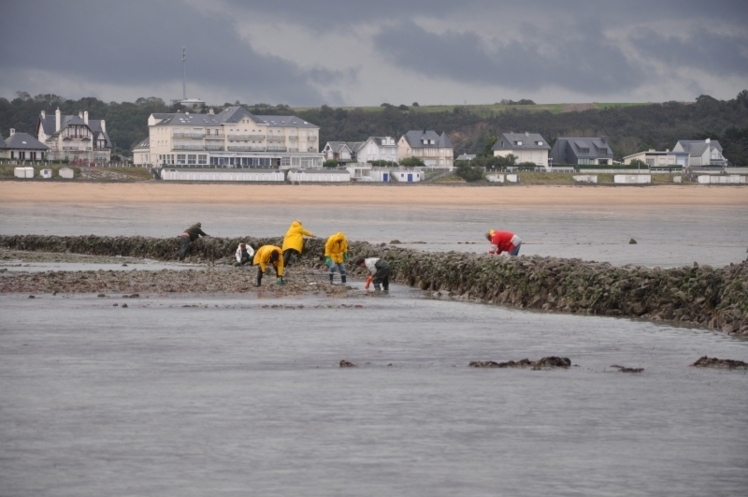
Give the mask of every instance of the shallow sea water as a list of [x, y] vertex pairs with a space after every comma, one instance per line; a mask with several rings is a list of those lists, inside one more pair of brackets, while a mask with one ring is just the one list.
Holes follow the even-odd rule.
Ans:
[[[311, 297], [279, 299], [229, 295], [97, 299], [94, 295], [0, 295], [0, 496], [402, 495], [742, 495], [748, 487], [748, 381], [747, 372], [692, 369], [688, 366], [702, 355], [748, 361], [748, 342], [710, 331], [633, 320], [539, 313], [471, 303], [431, 300], [417, 290], [393, 284], [390, 295], [332, 299]], [[748, 212], [706, 207], [695, 212], [600, 211], [511, 209], [506, 211], [405, 209], [255, 208], [239, 211], [223, 206], [144, 206], [128, 205], [102, 207], [33, 206], [21, 209], [0, 205], [0, 234], [76, 234], [171, 236], [198, 219], [215, 236], [280, 236], [295, 217], [320, 236], [343, 230], [352, 240], [426, 242], [406, 245], [425, 250], [484, 251], [483, 233], [488, 226], [513, 228], [526, 240], [521, 253], [666, 267], [698, 263], [719, 266], [746, 259]], [[548, 371], [477, 369], [467, 367], [471, 360], [534, 360], [551, 355], [569, 356], [576, 367]], [[642, 374], [619, 374], [611, 365], [646, 368]], [[55, 269], [100, 269], [100, 264], [60, 264]], [[339, 360], [353, 361], [359, 367], [342, 370]]]
[[[702, 355], [748, 360], [748, 343], [718, 333], [621, 319], [559, 315], [426, 299], [413, 290], [396, 284], [389, 296], [348, 299], [267, 299], [225, 296], [124, 299], [87, 296], [2, 296], [0, 324], [0, 445], [2, 449], [0, 496], [197, 495], [541, 495], [740, 495], [748, 486], [748, 373], [689, 368]], [[544, 371], [468, 368], [470, 360], [534, 360], [549, 355], [569, 356], [574, 368]], [[615, 372], [612, 364], [646, 368], [640, 375]], [[357, 368], [339, 368], [341, 358], [354, 362]]]
[[[430, 251], [485, 252], [489, 248], [483, 234], [490, 228], [512, 230], [523, 239], [521, 254], [560, 257], [609, 262], [616, 265], [630, 264], [667, 267], [691, 265], [695, 262], [717, 266], [742, 262], [748, 255], [748, 207], [646, 208], [547, 209], [533, 208], [481, 209], [470, 208], [450, 209], [415, 207], [331, 207], [198, 205], [192, 204], [137, 204], [131, 203], [99, 206], [30, 204], [19, 207], [0, 204], [0, 234], [19, 234], [139, 236], [165, 237], [176, 236], [189, 225], [201, 220], [205, 232], [215, 236], [228, 237], [250, 236], [261, 237], [282, 236], [293, 219], [301, 220], [306, 228], [322, 238], [342, 230], [350, 240], [363, 240], [378, 244], [398, 240], [406, 247]], [[637, 244], [628, 244], [633, 237]]]

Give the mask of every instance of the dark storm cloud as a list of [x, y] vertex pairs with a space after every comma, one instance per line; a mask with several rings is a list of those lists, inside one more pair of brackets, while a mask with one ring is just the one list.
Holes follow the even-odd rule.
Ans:
[[431, 33], [412, 23], [405, 23], [382, 30], [375, 38], [375, 43], [382, 56], [403, 68], [432, 77], [485, 85], [496, 85], [519, 89], [536, 90], [540, 88], [553, 85], [575, 91], [607, 93], [629, 87], [636, 82], [641, 73], [640, 69], [630, 64], [619, 48], [606, 42], [602, 34], [593, 29], [588, 29], [574, 38], [557, 41], [557, 47], [550, 54], [534, 41], [514, 41], [496, 48], [487, 46], [481, 38], [471, 32], [449, 32], [441, 34]]
[[665, 37], [650, 29], [643, 29], [636, 32], [632, 39], [634, 44], [640, 53], [653, 58], [671, 68], [684, 67], [712, 72], [717, 75], [732, 76], [748, 76], [748, 37], [745, 33], [736, 35], [705, 32], [693, 33], [691, 37], [685, 39], [672, 36]]
[[[0, 23], [0, 66], [4, 72], [22, 69], [41, 69], [105, 84], [124, 85], [163, 84], [182, 78], [181, 47], [187, 45], [188, 95], [190, 82], [227, 88], [239, 97], [272, 98], [285, 102], [322, 103], [324, 99], [309, 84], [310, 74], [290, 62], [274, 56], [258, 54], [245, 42], [239, 38], [231, 19], [217, 14], [200, 14], [180, 0], [156, 1], [101, 2], [80, 0], [75, 2], [13, 2], [4, 6]], [[314, 75], [316, 79], [324, 77], [332, 78], [336, 75], [319, 68]]]
[[[737, 24], [748, 22], [748, 9], [745, 0], [716, 0], [708, 2], [701, 0], [582, 0], [525, 0], [521, 2], [487, 2], [483, 0], [380, 0], [374, 1], [310, 0], [225, 0], [226, 4], [238, 11], [260, 14], [312, 28], [324, 29], [330, 26], [347, 25], [351, 23], [367, 23], [399, 19], [428, 18], [446, 21], [499, 14], [515, 21], [519, 18], [527, 20], [534, 19], [544, 22], [554, 22], [560, 14], [597, 21], [601, 25], [668, 19], [724, 19]], [[497, 24], [502, 20], [497, 16]]]

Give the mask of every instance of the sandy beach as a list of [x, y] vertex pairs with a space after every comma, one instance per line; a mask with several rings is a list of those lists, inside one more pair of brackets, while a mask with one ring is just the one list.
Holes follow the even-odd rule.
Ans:
[[557, 206], [561, 207], [630, 206], [671, 207], [676, 206], [748, 206], [748, 189], [743, 187], [721, 186], [694, 186], [614, 187], [576, 186], [470, 186], [420, 185], [303, 185], [209, 184], [123, 183], [27, 183], [7, 181], [0, 183], [0, 203], [11, 204], [44, 202], [86, 204], [111, 203], [186, 203], [220, 204], [387, 205], [441, 206], [452, 208], [490, 206]]

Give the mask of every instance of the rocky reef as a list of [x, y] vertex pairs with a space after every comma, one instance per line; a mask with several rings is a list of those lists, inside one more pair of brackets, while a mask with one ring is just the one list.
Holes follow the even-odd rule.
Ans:
[[[558, 312], [648, 319], [694, 325], [748, 337], [748, 261], [719, 268], [697, 265], [668, 269], [629, 266], [617, 267], [607, 263], [534, 256], [511, 258], [453, 252], [433, 253], [391, 246], [379, 246], [363, 242], [350, 242], [351, 259], [361, 255], [387, 258], [392, 268], [391, 280], [429, 291], [435, 298], [463, 300]], [[71, 253], [144, 258], [159, 260], [176, 260], [180, 243], [177, 237], [162, 239], [139, 237], [104, 237], [94, 236], [62, 237], [35, 235], [0, 236], [0, 247], [15, 250]], [[242, 240], [256, 248], [265, 244], [280, 245], [282, 238], [208, 238], [195, 241], [188, 256], [188, 261], [219, 265], [231, 265], [237, 244]], [[295, 265], [311, 269], [323, 269], [323, 239], [307, 240], [304, 253]], [[350, 274], [362, 273], [360, 269], [350, 267]]]

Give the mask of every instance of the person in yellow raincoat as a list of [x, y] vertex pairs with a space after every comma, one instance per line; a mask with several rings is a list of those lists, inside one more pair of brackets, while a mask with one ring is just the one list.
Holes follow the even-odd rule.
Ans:
[[273, 245], [263, 245], [255, 253], [253, 261], [254, 265], [258, 266], [256, 287], [261, 286], [262, 277], [270, 264], [274, 267], [277, 279], [276, 284], [281, 285], [283, 284], [284, 265], [281, 248]]
[[304, 236], [314, 237], [313, 233], [306, 230], [302, 225], [300, 221], [294, 220], [285, 235], [282, 246], [283, 257], [284, 261], [284, 266], [288, 267], [291, 256], [295, 253], [297, 258], [301, 256], [304, 245]]
[[329, 280], [332, 285], [335, 269], [339, 267], [342, 283], [346, 284], [346, 271], [344, 263], [348, 261], [348, 244], [347, 239], [342, 232], [338, 232], [327, 239], [325, 246], [325, 261], [329, 268]]

